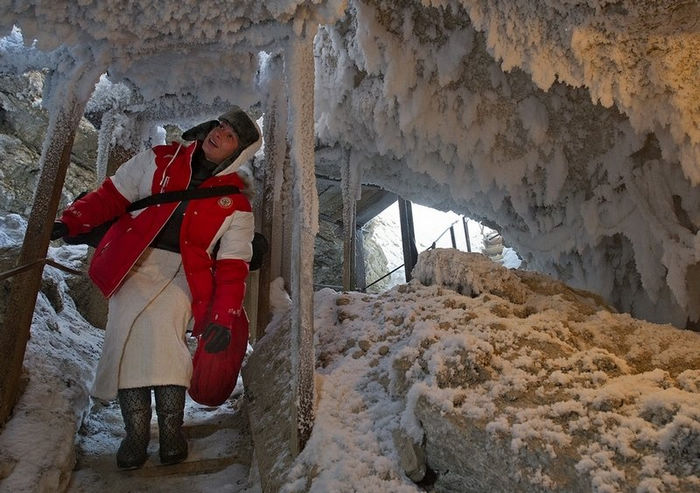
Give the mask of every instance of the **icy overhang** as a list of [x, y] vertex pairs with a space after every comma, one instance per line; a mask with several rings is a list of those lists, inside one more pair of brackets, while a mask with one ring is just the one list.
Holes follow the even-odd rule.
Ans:
[[377, 184], [419, 203], [462, 213], [497, 224], [506, 239], [534, 267], [568, 282], [601, 293], [618, 308], [655, 321], [671, 321], [681, 327], [700, 317], [700, 123], [700, 86], [697, 82], [700, 63], [699, 5], [680, 2], [621, 2], [509, 1], [395, 2], [372, 0], [351, 2], [347, 19], [322, 29], [317, 41], [316, 128], [319, 141], [327, 147], [318, 156], [331, 163], [339, 149], [351, 149], [351, 161], [362, 168], [363, 181]]
[[454, 0], [357, 0], [317, 2], [130, 1], [126, 6], [85, 0], [74, 2], [0, 2], [1, 30], [19, 24], [28, 39], [38, 39], [36, 54], [63, 51], [105, 62], [111, 81], [125, 81], [139, 93], [132, 110], [164, 116], [212, 109], [231, 96], [244, 104], [255, 99], [254, 78], [258, 50], [277, 45], [301, 30], [305, 22], [323, 25], [316, 41], [316, 136], [323, 155], [333, 161], [338, 149], [349, 150], [352, 166], [362, 169], [363, 179], [427, 205], [454, 210], [499, 226], [504, 236], [534, 267], [556, 275], [564, 281], [599, 292], [617, 307], [656, 321], [670, 321], [680, 326], [700, 318], [700, 150], [700, 4], [682, 1]]
[[2, 0], [0, 4], [2, 15], [0, 30], [8, 33], [13, 25], [18, 25], [30, 40], [36, 39], [40, 50], [51, 51], [62, 45], [97, 44], [109, 45], [114, 54], [137, 58], [145, 54], [173, 50], [186, 50], [194, 46], [224, 47], [246, 42], [256, 46], [274, 40], [278, 35], [271, 24], [291, 24], [297, 29], [306, 22], [331, 23], [342, 13], [345, 3], [337, 0], [318, 1], [298, 0], [244, 1], [232, 2], [223, 0], [171, 1], [131, 0], [127, 2], [108, 2], [96, 0], [33, 0], [24, 1]]
[[[186, 1], [155, 1], [139, 0], [126, 2], [76, 1], [4, 1], [0, 3], [0, 33], [9, 34], [14, 26], [18, 26], [26, 43], [33, 43], [34, 66], [29, 68], [52, 67], [50, 60], [61, 70], [62, 57], [72, 58], [76, 63], [103, 64], [112, 83], [124, 83], [132, 92], [131, 107], [121, 109], [130, 112], [140, 112], [159, 118], [187, 116], [191, 112], [205, 113], [224, 104], [236, 94], [236, 103], [243, 105], [255, 102], [255, 77], [258, 67], [258, 53], [263, 50], [275, 51], [295, 33], [299, 35], [307, 22], [311, 25], [333, 22], [342, 13], [345, 3], [336, 0], [322, 1], [277, 0], [268, 2]], [[13, 62], [2, 59], [0, 69]]]

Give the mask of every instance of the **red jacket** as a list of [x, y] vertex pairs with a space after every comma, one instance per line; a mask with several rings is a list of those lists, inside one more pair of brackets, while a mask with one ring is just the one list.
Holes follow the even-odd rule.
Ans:
[[[107, 298], [118, 290], [131, 268], [161, 230], [177, 207], [179, 202], [160, 204], [125, 214], [126, 208], [131, 202], [156, 193], [187, 189], [192, 174], [191, 161], [198, 142], [186, 147], [176, 143], [156, 147], [138, 154], [121, 166], [113, 177], [106, 179], [99, 188], [78, 200], [65, 210], [60, 220], [68, 226], [70, 235], [80, 234], [117, 216], [118, 220], [109, 230], [96, 249], [89, 270], [90, 277]], [[254, 225], [250, 202], [243, 193], [219, 197], [191, 200], [186, 209], [180, 232], [180, 247], [183, 265], [192, 297], [192, 311], [195, 322], [193, 333], [197, 336], [209, 321], [213, 321], [231, 327], [234, 317], [240, 313], [252, 250], [251, 243], [254, 233]], [[246, 186], [235, 170], [255, 153], [260, 144], [260, 140], [247, 148], [230, 166], [201, 184], [199, 188], [228, 185], [235, 185], [242, 191]], [[215, 259], [212, 254], [218, 241], [219, 246]]]

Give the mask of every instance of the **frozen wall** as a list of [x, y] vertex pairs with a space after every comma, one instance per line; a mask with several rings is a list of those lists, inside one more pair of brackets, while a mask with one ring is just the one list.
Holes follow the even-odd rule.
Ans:
[[55, 0], [0, 0], [0, 34], [9, 35], [14, 24], [21, 28], [25, 39], [0, 45], [0, 71], [53, 67], [53, 86], [73, 63], [104, 64], [114, 87], [129, 88], [128, 101], [110, 99], [103, 89], [88, 107], [108, 111], [111, 104], [143, 125], [175, 116], [189, 121], [229, 103], [253, 104], [263, 96], [265, 80], [255, 80], [259, 50], [280, 51], [306, 23], [323, 25], [316, 39], [316, 109], [317, 163], [337, 165], [346, 148], [351, 150], [365, 182], [376, 183], [424, 205], [464, 213], [500, 229], [508, 242], [535, 268], [553, 274], [567, 282], [599, 292], [619, 308], [654, 321], [669, 321], [681, 327], [700, 317], [700, 86], [697, 82], [700, 69], [700, 5], [681, 1], [535, 0], [277, 0], [266, 2], [136, 0], [118, 8], [107, 2]]
[[[698, 86], [689, 75], [687, 63], [698, 68], [697, 31], [681, 46], [684, 24], [676, 36], [650, 36], [644, 51], [636, 52], [645, 33], [624, 31], [627, 21], [614, 30], [609, 22], [622, 16], [623, 6], [583, 7], [563, 2], [462, 2], [427, 2], [441, 7], [429, 7], [416, 2], [353, 1], [347, 18], [322, 30], [317, 40], [317, 134], [328, 147], [350, 147], [362, 156], [364, 180], [384, 186], [414, 201], [496, 222], [505, 237], [534, 268], [549, 272], [569, 283], [595, 290], [619, 307], [655, 321], [671, 321], [680, 326], [699, 317], [700, 193], [698, 186]], [[659, 13], [649, 10], [642, 20]]]

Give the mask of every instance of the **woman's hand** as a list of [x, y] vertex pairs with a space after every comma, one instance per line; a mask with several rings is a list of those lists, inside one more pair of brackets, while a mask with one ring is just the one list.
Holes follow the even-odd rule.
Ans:
[[214, 323], [210, 323], [203, 332], [201, 337], [206, 342], [204, 348], [205, 351], [209, 353], [216, 353], [222, 351], [228, 347], [231, 339], [231, 332], [229, 328], [219, 324]]
[[62, 238], [68, 234], [68, 227], [63, 222], [57, 221], [53, 223], [50, 239], [53, 241]]

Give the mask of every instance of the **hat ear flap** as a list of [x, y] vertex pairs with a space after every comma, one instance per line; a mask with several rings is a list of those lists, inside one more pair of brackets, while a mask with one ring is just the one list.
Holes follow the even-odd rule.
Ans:
[[218, 126], [219, 122], [216, 120], [212, 120], [207, 122], [202, 123], [191, 128], [182, 133], [182, 139], [186, 141], [204, 140], [211, 130]]

